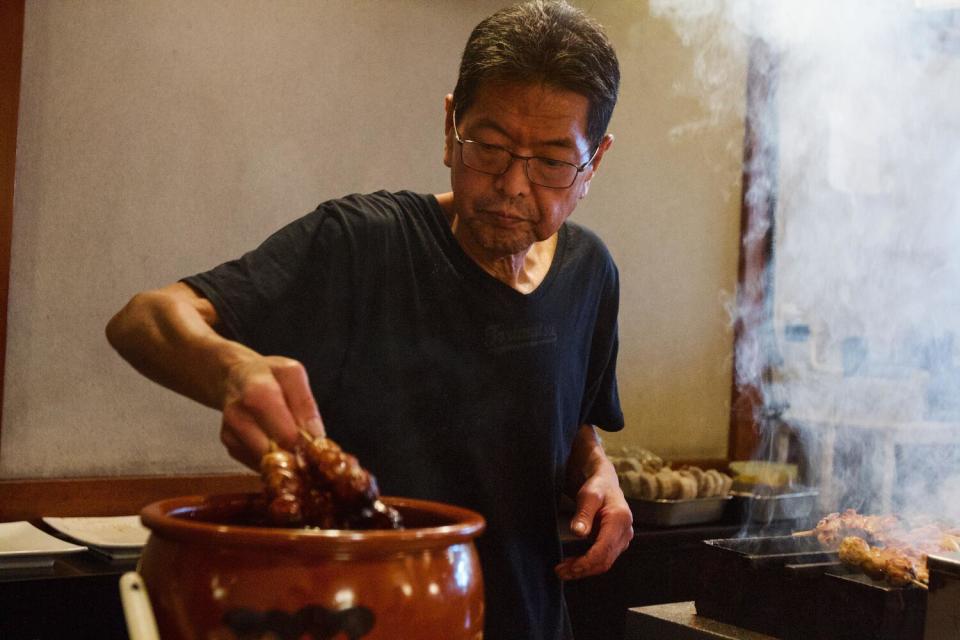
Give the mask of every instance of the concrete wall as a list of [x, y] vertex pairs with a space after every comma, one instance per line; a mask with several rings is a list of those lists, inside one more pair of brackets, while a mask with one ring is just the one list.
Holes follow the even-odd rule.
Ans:
[[[442, 192], [450, 182], [441, 161], [444, 94], [452, 90], [461, 47], [474, 24], [503, 3], [402, 0], [383, 2], [138, 1], [28, 2], [25, 29], [0, 478], [237, 471], [218, 443], [219, 416], [139, 377], [111, 351], [102, 334], [106, 321], [133, 293], [212, 266], [255, 245], [271, 231], [330, 197], [382, 188]], [[604, 236], [622, 269], [620, 386], [629, 428], [609, 442], [639, 444], [673, 457], [725, 455], [732, 338], [722, 302], [735, 285], [738, 237], [739, 157], [742, 123], [734, 119], [677, 136], [678, 127], [704, 119], [704, 106], [675, 88], [692, 74], [695, 51], [682, 46], [666, 23], [649, 15], [646, 2], [585, 1], [581, 5], [607, 26], [621, 59], [624, 86], [611, 129], [618, 139], [575, 218]]]

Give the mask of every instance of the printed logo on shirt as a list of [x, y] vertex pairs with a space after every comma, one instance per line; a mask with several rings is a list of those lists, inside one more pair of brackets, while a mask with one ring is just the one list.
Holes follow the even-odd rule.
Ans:
[[484, 331], [483, 345], [490, 351], [496, 353], [553, 343], [557, 342], [557, 332], [553, 325], [541, 323], [517, 326], [507, 326], [499, 324], [487, 326]]

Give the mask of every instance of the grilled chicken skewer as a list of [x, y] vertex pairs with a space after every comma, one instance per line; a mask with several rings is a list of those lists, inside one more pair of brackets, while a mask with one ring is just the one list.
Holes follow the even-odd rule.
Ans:
[[335, 519], [344, 525], [339, 528], [400, 528], [400, 514], [380, 501], [378, 488], [374, 477], [360, 465], [355, 457], [345, 452], [332, 440], [323, 436], [315, 437], [302, 429], [296, 450], [301, 467], [310, 479], [311, 488], [326, 500], [329, 495], [329, 506], [333, 511]]
[[793, 536], [816, 536], [822, 545], [829, 548], [836, 548], [843, 538], [850, 536], [857, 536], [873, 542], [881, 542], [893, 531], [900, 527], [900, 521], [898, 517], [893, 515], [879, 516], [858, 514], [854, 509], [847, 509], [842, 513], [834, 512], [820, 520], [814, 529], [806, 531], [795, 532]]
[[268, 503], [268, 518], [272, 524], [283, 526], [302, 526], [304, 522], [302, 503], [304, 484], [296, 456], [292, 453], [281, 449], [271, 440], [269, 452], [262, 457], [260, 463], [261, 477]]
[[839, 547], [839, 558], [844, 564], [858, 568], [874, 579], [882, 579], [894, 586], [904, 586], [912, 584], [927, 588], [928, 576], [926, 565], [926, 554], [911, 555], [907, 550], [894, 547], [872, 547], [862, 538], [851, 536], [843, 539]]
[[896, 516], [870, 516], [857, 514], [852, 508], [841, 513], [832, 513], [821, 520], [814, 529], [794, 533], [795, 536], [816, 536], [825, 548], [838, 550], [841, 561], [849, 566], [856, 567], [875, 579], [883, 579], [895, 586], [914, 584], [925, 588], [928, 581], [927, 554], [932, 552], [960, 550], [960, 538], [956, 530], [933, 523], [910, 528]]
[[346, 453], [333, 441], [325, 437], [315, 437], [302, 430], [293, 452], [280, 449], [272, 441], [270, 451], [261, 458], [261, 476], [267, 501], [267, 519], [272, 526], [292, 527], [303, 526], [330, 529], [402, 529], [402, 520], [398, 512], [381, 501], [375, 478], [360, 466], [356, 458]]

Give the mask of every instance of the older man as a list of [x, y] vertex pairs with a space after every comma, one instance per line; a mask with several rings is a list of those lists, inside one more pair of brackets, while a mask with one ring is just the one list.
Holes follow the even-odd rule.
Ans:
[[[437, 195], [380, 192], [330, 201], [280, 230], [243, 257], [164, 288], [136, 295], [107, 327], [111, 344], [144, 375], [223, 412], [221, 439], [233, 457], [255, 468], [270, 439], [290, 447], [300, 428], [330, 435], [378, 477], [383, 493], [445, 501], [475, 509], [485, 516], [489, 527], [478, 543], [486, 586], [486, 640], [554, 640], [570, 636], [560, 581], [604, 572], [630, 542], [631, 515], [594, 429], [618, 430], [624, 425], [616, 387], [618, 271], [597, 236], [567, 219], [584, 196], [613, 140], [605, 131], [616, 100], [619, 72], [616, 56], [600, 26], [564, 2], [535, 1], [500, 11], [479, 23], [467, 42], [455, 91], [446, 97], [444, 164], [451, 169], [452, 192]], [[557, 528], [558, 500], [564, 490], [577, 499], [572, 532], [596, 538], [584, 556], [562, 560]]]

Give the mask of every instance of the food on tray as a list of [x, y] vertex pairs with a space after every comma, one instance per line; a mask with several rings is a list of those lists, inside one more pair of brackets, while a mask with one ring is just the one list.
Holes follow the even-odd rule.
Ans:
[[758, 460], [732, 461], [729, 466], [734, 478], [733, 491], [739, 493], [746, 493], [758, 496], [777, 495], [794, 491], [797, 483], [798, 467], [794, 464], [780, 463]]
[[355, 457], [345, 452], [333, 441], [325, 437], [314, 437], [302, 430], [299, 439], [292, 452], [279, 449], [271, 442], [271, 450], [261, 458], [261, 476], [267, 501], [267, 518], [270, 525], [286, 527], [315, 527], [327, 529], [402, 529], [401, 516], [396, 510], [384, 504], [379, 498], [379, 491], [374, 477], [360, 465]]
[[844, 564], [860, 569], [867, 575], [875, 579], [882, 579], [895, 586], [904, 586], [917, 582], [926, 583], [928, 579], [926, 564], [926, 556], [910, 556], [905, 550], [894, 547], [883, 548], [870, 546], [863, 538], [851, 536], [843, 539], [839, 547], [839, 557]]
[[821, 519], [814, 530], [795, 532], [793, 536], [816, 536], [825, 548], [838, 550], [841, 562], [876, 579], [882, 579], [895, 586], [904, 586], [912, 583], [924, 587], [928, 581], [927, 554], [948, 551], [960, 551], [960, 529], [934, 524], [928, 524], [911, 528], [896, 515], [860, 515], [853, 509], [848, 509], [842, 513], [832, 513]]
[[658, 456], [644, 449], [626, 447], [617, 455], [611, 455], [610, 458], [616, 468], [621, 488], [627, 497], [651, 500], [686, 500], [698, 498], [727, 496], [733, 482], [731, 477], [714, 469], [704, 470], [695, 466], [685, 466], [674, 470]]
[[783, 463], [761, 460], [732, 461], [729, 466], [736, 477], [745, 482], [775, 486], [782, 486], [796, 483], [798, 473], [798, 468], [797, 464]]
[[631, 446], [623, 446], [615, 453], [610, 453], [609, 457], [617, 469], [618, 473], [625, 471], [646, 471], [655, 473], [659, 471], [664, 467], [664, 463], [663, 459], [647, 449]]
[[894, 515], [886, 515], [882, 516], [858, 514], [855, 509], [847, 509], [843, 513], [835, 512], [828, 515], [821, 519], [813, 530], [795, 533], [794, 536], [809, 535], [815, 535], [823, 546], [835, 549], [842, 539], [849, 536], [860, 536], [869, 542], [882, 543], [889, 532], [894, 530], [900, 526], [900, 519]]

